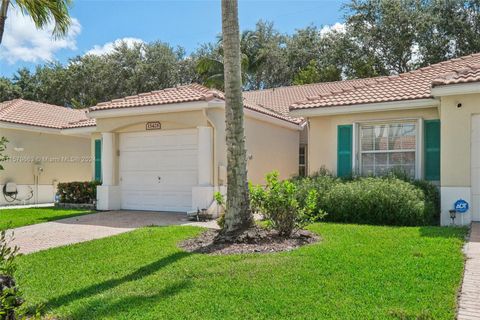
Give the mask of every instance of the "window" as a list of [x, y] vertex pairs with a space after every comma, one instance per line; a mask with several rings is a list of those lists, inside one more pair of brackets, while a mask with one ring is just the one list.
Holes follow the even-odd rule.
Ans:
[[366, 124], [360, 125], [359, 131], [359, 137], [360, 169], [362, 175], [383, 175], [393, 170], [398, 170], [405, 173], [411, 177], [415, 177], [416, 163], [416, 149], [417, 145], [416, 136], [417, 130], [415, 122], [400, 122], [398, 123]]
[[305, 176], [307, 175], [306, 168], [306, 156], [307, 158], [306, 151], [306, 145], [300, 145], [299, 152], [299, 175], [301, 176]]

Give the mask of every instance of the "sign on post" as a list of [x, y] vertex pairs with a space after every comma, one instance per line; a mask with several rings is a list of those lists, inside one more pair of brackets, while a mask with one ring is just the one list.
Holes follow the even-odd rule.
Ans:
[[455, 211], [459, 213], [464, 213], [468, 211], [469, 209], [469, 203], [466, 201], [462, 199], [458, 199], [454, 204]]

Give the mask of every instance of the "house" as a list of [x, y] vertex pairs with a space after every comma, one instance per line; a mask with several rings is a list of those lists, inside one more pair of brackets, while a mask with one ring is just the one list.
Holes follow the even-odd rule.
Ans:
[[353, 174], [368, 175], [379, 175], [397, 167], [413, 177], [433, 181], [441, 187], [441, 225], [450, 225], [450, 210], [456, 210], [456, 224], [468, 224], [472, 221], [480, 221], [480, 54], [474, 54], [436, 64], [403, 74], [329, 84], [311, 93], [305, 98], [290, 104], [291, 116], [302, 117], [307, 121], [308, 133], [308, 172], [312, 173], [324, 166], [341, 177]]
[[[0, 173], [0, 205], [50, 203], [54, 201], [57, 183], [61, 182], [90, 180], [92, 170], [89, 129], [95, 126], [94, 122], [86, 117], [85, 111], [68, 109], [63, 107], [19, 99], [0, 103], [0, 137], [4, 137], [8, 140], [5, 153], [9, 158], [0, 164], [5, 168]], [[16, 183], [17, 194], [8, 196], [3, 191], [7, 183]]]
[[[101, 210], [128, 209], [132, 210], [187, 211], [212, 208], [214, 191], [225, 192], [227, 155], [226, 147], [225, 104], [223, 93], [196, 84], [192, 84], [132, 96], [101, 103], [89, 109], [88, 117], [97, 121], [92, 137], [95, 161], [94, 176], [103, 181], [97, 190], [97, 208]], [[247, 100], [244, 105], [246, 146], [248, 159], [248, 179], [255, 183], [262, 183], [266, 173], [275, 169], [285, 178], [298, 174], [300, 133], [304, 128], [302, 119], [290, 117], [287, 105], [284, 109], [267, 108]]]

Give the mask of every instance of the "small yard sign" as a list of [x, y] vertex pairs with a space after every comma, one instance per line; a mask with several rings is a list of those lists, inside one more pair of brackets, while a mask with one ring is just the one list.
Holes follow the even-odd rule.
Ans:
[[161, 128], [161, 123], [159, 121], [156, 121], [152, 122], [147, 122], [146, 125], [146, 130], [160, 130]]
[[456, 201], [454, 205], [456, 212], [460, 213], [464, 213], [468, 211], [469, 207], [469, 203], [466, 201], [462, 199], [460, 199]]

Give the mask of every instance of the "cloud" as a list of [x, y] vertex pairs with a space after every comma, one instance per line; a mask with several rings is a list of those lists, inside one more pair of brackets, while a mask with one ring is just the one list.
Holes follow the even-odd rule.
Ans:
[[73, 18], [68, 34], [64, 38], [58, 39], [54, 39], [51, 34], [54, 27], [53, 23], [48, 24], [44, 29], [37, 29], [29, 16], [23, 14], [16, 8], [10, 7], [6, 21], [5, 32], [0, 50], [0, 60], [3, 60], [10, 64], [14, 64], [19, 61], [31, 62], [35, 62], [52, 60], [56, 52], [62, 49], [76, 50], [76, 37], [81, 33], [81, 26], [78, 20]]
[[124, 43], [130, 48], [133, 48], [135, 44], [141, 44], [145, 42], [142, 39], [130, 37], [124, 37], [126, 38], [122, 38], [112, 41], [113, 42], [108, 42], [103, 45], [96, 45], [90, 50], [86, 52], [86, 55], [104, 55], [113, 52], [114, 48]]
[[346, 28], [344, 23], [340, 23], [338, 22], [332, 25], [324, 25], [320, 31], [320, 35], [323, 36], [331, 32], [335, 32], [344, 33], [346, 32]]

